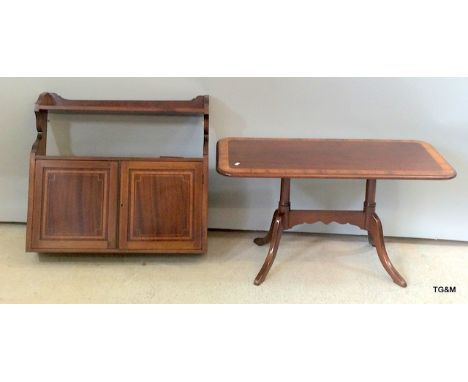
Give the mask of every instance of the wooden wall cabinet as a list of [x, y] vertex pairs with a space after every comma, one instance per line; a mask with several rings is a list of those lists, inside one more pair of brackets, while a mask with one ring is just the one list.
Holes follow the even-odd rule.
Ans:
[[[86, 252], [189, 253], [205, 253], [207, 248], [208, 141], [209, 127], [208, 96], [199, 96], [190, 101], [82, 101], [66, 100], [53, 93], [42, 93], [35, 105], [37, 136], [31, 151], [30, 164], [26, 251], [39, 252]], [[135, 114], [168, 115], [198, 115], [204, 118], [203, 156], [199, 158], [165, 157], [143, 158], [109, 157], [63, 157], [46, 155], [47, 117], [49, 112], [66, 113]]]

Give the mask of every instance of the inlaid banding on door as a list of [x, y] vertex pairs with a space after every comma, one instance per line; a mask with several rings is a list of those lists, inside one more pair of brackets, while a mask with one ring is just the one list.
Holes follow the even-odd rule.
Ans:
[[110, 169], [95, 170], [75, 168], [69, 169], [46, 167], [43, 171], [43, 199], [41, 216], [42, 220], [41, 229], [41, 240], [107, 240], [108, 233], [106, 229], [107, 223], [109, 177]]
[[190, 170], [181, 171], [140, 169], [136, 170], [132, 169], [129, 173], [130, 185], [128, 192], [129, 208], [129, 224], [127, 234], [129, 240], [163, 241], [170, 240], [193, 240], [193, 229], [194, 171]]

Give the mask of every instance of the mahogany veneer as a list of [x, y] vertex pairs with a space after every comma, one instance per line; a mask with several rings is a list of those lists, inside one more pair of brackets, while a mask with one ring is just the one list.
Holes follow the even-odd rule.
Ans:
[[229, 176], [256, 177], [333, 178], [374, 179], [450, 179], [456, 175], [455, 171], [433, 147], [427, 143], [419, 141], [401, 140], [316, 139], [235, 138], [228, 138], [218, 141], [218, 168], [220, 173]]
[[[200, 96], [190, 101], [109, 101], [67, 100], [53, 93], [42, 93], [35, 105], [37, 138], [33, 145], [30, 157], [30, 167], [26, 250], [41, 252], [100, 252], [201, 253], [207, 251], [207, 202], [209, 121], [208, 96]], [[50, 156], [46, 155], [47, 117], [49, 112], [60, 113], [142, 114], [161, 115], [199, 115], [204, 117], [204, 130], [203, 156], [198, 158], [161, 157], [153, 158], [99, 157], [76, 157]]]
[[[376, 247], [377, 253], [383, 266], [395, 283], [402, 287], [406, 287], [407, 283], [392, 264], [386, 251], [381, 221], [375, 211], [376, 179], [450, 179], [456, 176], [456, 172], [432, 146], [424, 142], [395, 140], [357, 140], [311, 139], [241, 138], [227, 138], [219, 141], [217, 145], [217, 171], [223, 175], [236, 177], [281, 178], [281, 187], [279, 204], [273, 215], [272, 221], [267, 235], [253, 240], [258, 245], [270, 244], [268, 254], [260, 271], [254, 281], [255, 285], [260, 285], [265, 279], [275, 259], [281, 237], [283, 231], [300, 224], [321, 222], [328, 224], [332, 222], [355, 225], [368, 232], [369, 242]], [[290, 178], [366, 179], [365, 199], [363, 209], [358, 211], [297, 210], [291, 209], [290, 196]]]

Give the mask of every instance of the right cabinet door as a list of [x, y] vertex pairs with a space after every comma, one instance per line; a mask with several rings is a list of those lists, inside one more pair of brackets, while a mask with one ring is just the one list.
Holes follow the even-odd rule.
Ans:
[[119, 245], [120, 249], [139, 250], [146, 252], [202, 252], [202, 219], [203, 161], [180, 161], [121, 161], [120, 217], [119, 234]]

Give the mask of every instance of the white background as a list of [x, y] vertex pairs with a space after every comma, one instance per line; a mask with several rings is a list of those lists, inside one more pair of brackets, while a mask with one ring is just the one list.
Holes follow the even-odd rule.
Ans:
[[[414, 139], [427, 141], [434, 145], [459, 173], [456, 179], [448, 181], [379, 181], [377, 188], [377, 208], [384, 225], [384, 234], [391, 236], [462, 240], [468, 240], [468, 204], [465, 199], [468, 186], [468, 79], [464, 78], [9, 78], [0, 80], [0, 106], [2, 137], [0, 155], [0, 221], [24, 222], [26, 217], [28, 163], [30, 147], [36, 136], [33, 104], [41, 91], [56, 92], [67, 98], [102, 99], [190, 99], [199, 94], [210, 94], [210, 128], [209, 228], [249, 229], [266, 230], [278, 200], [279, 180], [227, 178], [216, 173], [216, 141], [226, 136]], [[202, 122], [197, 118], [174, 118], [72, 116], [50, 115], [49, 153], [83, 155], [200, 155], [202, 144]], [[292, 207], [302, 209], [361, 209], [364, 196], [364, 181], [296, 180], [292, 184]], [[303, 231], [363, 234], [355, 226], [313, 224], [295, 228]]]

